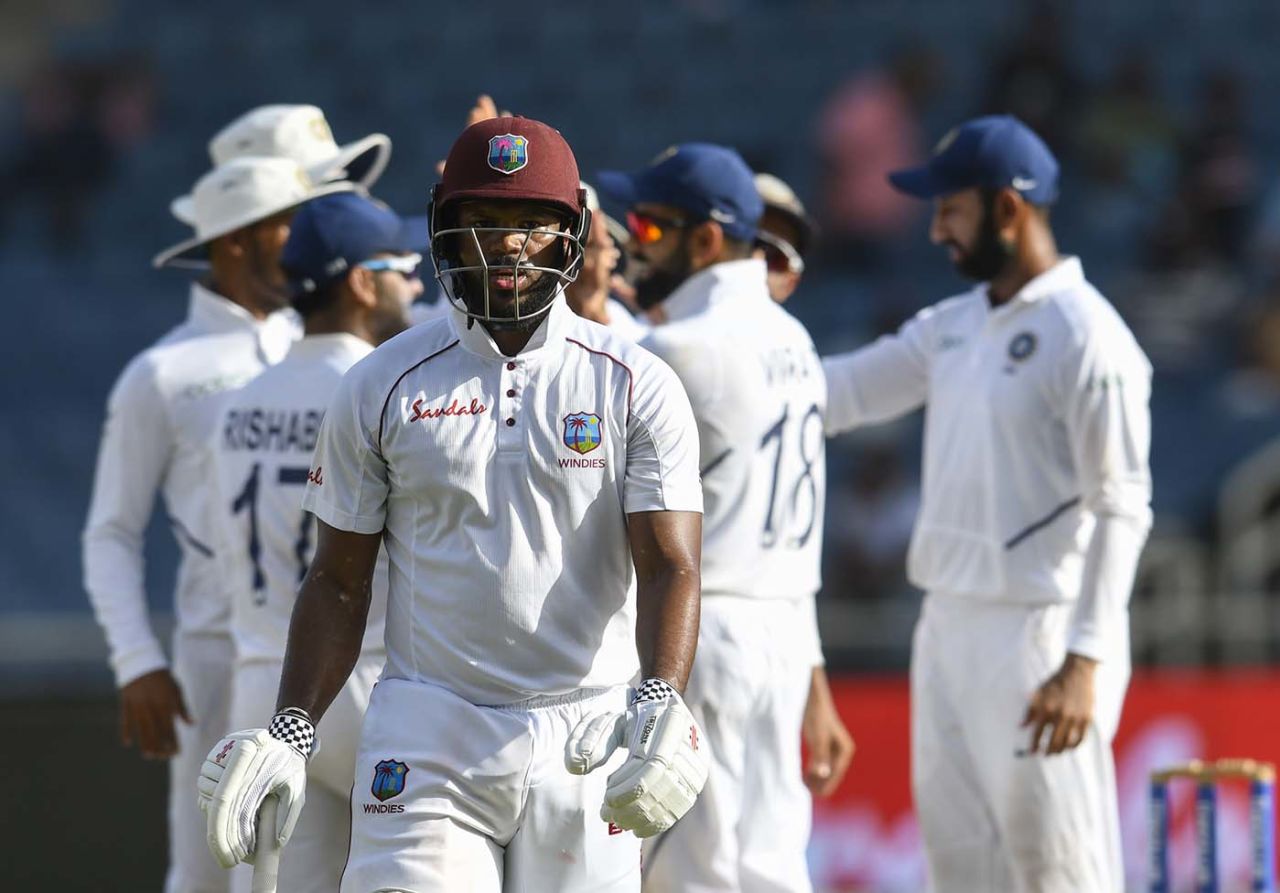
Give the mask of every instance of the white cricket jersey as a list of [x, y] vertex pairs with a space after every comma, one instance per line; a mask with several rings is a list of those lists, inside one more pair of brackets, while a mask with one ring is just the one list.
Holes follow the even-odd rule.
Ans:
[[[1143, 538], [1150, 525], [1149, 420], [1151, 366], [1117, 311], [1085, 280], [1079, 260], [1067, 257], [997, 308], [989, 304], [986, 284], [920, 312], [898, 332], [860, 350], [823, 361], [831, 397], [826, 427], [830, 433], [895, 417], [926, 405], [922, 502], [909, 551], [908, 578], [923, 589], [999, 601], [1047, 603], [1104, 597], [1123, 607]], [[1113, 525], [1095, 538], [1100, 519], [1120, 519], [1128, 534]]]
[[[313, 556], [316, 534], [314, 516], [302, 508], [302, 499], [323, 415], [345, 371], [374, 349], [371, 344], [351, 334], [310, 335], [295, 344], [282, 362], [268, 369], [226, 400], [211, 445], [218, 499], [213, 511], [223, 577], [231, 598], [231, 632], [238, 661], [283, 660], [297, 588]], [[381, 554], [375, 573], [363, 653], [382, 652], [387, 582], [386, 556]]]
[[697, 420], [705, 506], [702, 560], [702, 586], [705, 597], [721, 594], [774, 599], [810, 599], [819, 588], [825, 485], [825, 444], [822, 426], [828, 397], [820, 363], [806, 328], [769, 297], [764, 261], [752, 259], [715, 264], [687, 280], [661, 304], [668, 322], [654, 328], [643, 344], [670, 364], [685, 386]]
[[105, 630], [118, 685], [165, 666], [164, 652], [150, 624], [144, 587], [143, 540], [158, 490], [162, 497], [181, 551], [174, 601], [177, 629], [189, 633], [226, 633], [229, 610], [212, 541], [207, 503], [211, 470], [208, 447], [219, 403], [225, 392], [239, 387], [282, 358], [299, 333], [293, 313], [276, 314], [261, 322], [240, 306], [198, 284], [192, 284], [188, 319], [131, 361], [117, 381], [109, 398], [83, 543], [84, 581], [98, 621]]
[[607, 325], [616, 334], [629, 340], [639, 342], [647, 335], [651, 328], [647, 321], [633, 314], [628, 308], [615, 298], [606, 298], [606, 310], [609, 320]]
[[687, 399], [672, 371], [646, 351], [573, 314], [560, 296], [525, 348], [515, 357], [502, 355], [485, 329], [458, 312], [408, 330], [357, 363], [345, 377], [324, 419], [303, 505], [332, 527], [367, 534], [382, 532], [391, 567], [386, 632], [388, 677], [432, 682], [477, 704], [498, 705], [590, 687], [626, 684], [637, 671], [633, 571], [625, 515], [639, 511], [701, 511], [697, 433]]

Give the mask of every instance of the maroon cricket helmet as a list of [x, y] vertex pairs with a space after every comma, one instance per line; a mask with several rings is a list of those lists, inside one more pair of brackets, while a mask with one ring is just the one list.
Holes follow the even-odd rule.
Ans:
[[437, 186], [433, 197], [436, 208], [442, 210], [454, 202], [465, 199], [503, 199], [545, 202], [563, 208], [574, 217], [580, 215], [583, 200], [577, 163], [570, 147], [558, 131], [537, 120], [515, 116], [485, 120], [468, 127], [455, 142], [448, 155], [441, 183]]
[[[431, 261], [445, 295], [455, 307], [473, 319], [500, 326], [525, 324], [547, 312], [559, 291], [573, 282], [580, 270], [591, 217], [579, 179], [578, 167], [570, 147], [558, 132], [542, 122], [522, 117], [502, 117], [474, 123], [461, 134], [448, 154], [442, 180], [432, 190], [428, 213]], [[457, 226], [456, 205], [463, 200], [501, 200], [538, 202], [563, 211], [568, 219], [562, 236], [566, 246], [555, 266], [530, 264], [523, 256], [513, 262], [497, 263], [483, 257], [467, 266], [462, 260], [460, 246], [463, 239], [479, 240], [476, 232], [506, 228]], [[509, 314], [494, 310], [489, 278], [496, 271], [506, 269], [518, 284]], [[545, 282], [556, 287], [531, 296], [531, 302], [523, 305], [518, 285], [521, 273], [542, 273]]]

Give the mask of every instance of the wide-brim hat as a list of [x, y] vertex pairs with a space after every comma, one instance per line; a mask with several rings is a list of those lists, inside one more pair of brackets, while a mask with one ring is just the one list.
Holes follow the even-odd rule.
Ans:
[[192, 190], [192, 207], [195, 235], [157, 254], [151, 263], [157, 268], [166, 266], [202, 269], [208, 265], [208, 242], [325, 195], [356, 190], [356, 186], [348, 180], [317, 184], [297, 162], [288, 158], [244, 157], [230, 160], [203, 176]]
[[[386, 169], [391, 153], [391, 139], [383, 133], [374, 133], [340, 146], [335, 140], [323, 112], [317, 106], [276, 104], [255, 108], [228, 124], [209, 141], [209, 152], [212, 163], [217, 167], [235, 158], [252, 156], [292, 158], [301, 165], [315, 184], [345, 179], [368, 190]], [[174, 199], [170, 204], [171, 213], [183, 223], [194, 223], [193, 195], [187, 194]]]

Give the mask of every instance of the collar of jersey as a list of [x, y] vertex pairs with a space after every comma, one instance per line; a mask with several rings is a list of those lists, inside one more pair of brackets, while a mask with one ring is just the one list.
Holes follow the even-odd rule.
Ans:
[[287, 323], [288, 310], [273, 314], [264, 320], [258, 320], [246, 309], [220, 294], [197, 283], [192, 283], [189, 313], [189, 318], [200, 326], [202, 330], [212, 332], [253, 331], [266, 326]]
[[672, 322], [699, 314], [720, 301], [728, 299], [737, 302], [753, 299], [769, 300], [765, 261], [758, 259], [744, 259], [717, 263], [693, 275], [683, 283], [660, 305], [665, 312], [667, 320]]
[[[1082, 265], [1078, 257], [1064, 256], [1054, 266], [1027, 282], [1011, 300], [991, 312], [998, 313], [1014, 306], [1022, 306], [1033, 303], [1047, 296], [1076, 289], [1085, 282]], [[987, 287], [984, 283], [981, 289], [984, 299]]]
[[[549, 348], [554, 348], [563, 345], [568, 326], [574, 316], [559, 291], [542, 321], [518, 356], [522, 358], [534, 358]], [[482, 358], [505, 361], [513, 359], [499, 349], [487, 329], [478, 321], [468, 327], [469, 317], [456, 307], [451, 307], [449, 315], [450, 323], [456, 336], [466, 350]]]
[[289, 358], [299, 358], [303, 359], [331, 357], [350, 357], [358, 359], [373, 351], [373, 346], [359, 337], [343, 332], [303, 336], [301, 340], [294, 343], [289, 352]]

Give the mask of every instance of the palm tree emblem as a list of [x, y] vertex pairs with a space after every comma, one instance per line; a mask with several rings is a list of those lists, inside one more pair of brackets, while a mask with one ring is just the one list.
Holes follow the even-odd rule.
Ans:
[[565, 417], [564, 444], [577, 453], [584, 454], [598, 448], [601, 442], [600, 417], [594, 413], [579, 412], [571, 414]]

